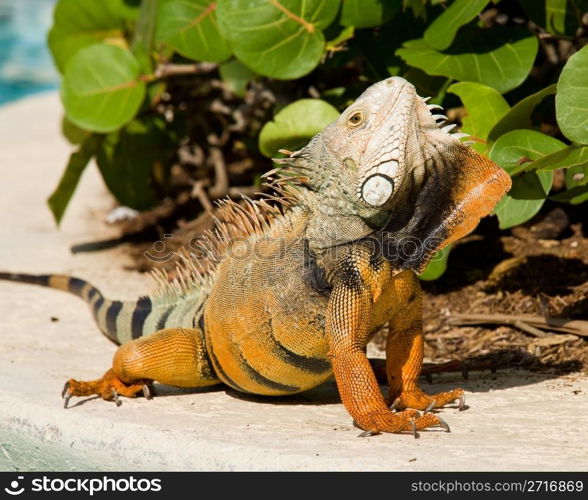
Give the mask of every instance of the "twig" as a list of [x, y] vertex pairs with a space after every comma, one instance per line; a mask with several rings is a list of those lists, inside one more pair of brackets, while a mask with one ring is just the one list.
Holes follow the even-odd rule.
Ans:
[[223, 155], [220, 149], [216, 147], [211, 147], [209, 151], [209, 158], [214, 167], [215, 173], [215, 183], [209, 190], [209, 195], [214, 199], [220, 198], [227, 193], [229, 186], [229, 180]]
[[205, 212], [213, 212], [214, 207], [209, 198], [204, 188], [202, 181], [196, 181], [193, 186], [192, 195], [198, 199], [202, 206]]
[[548, 334], [539, 329], [520, 321], [514, 321], [513, 326], [535, 337], [542, 338], [548, 336]]
[[525, 324], [526, 327], [533, 327], [548, 330], [554, 332], [568, 333], [584, 337], [588, 337], [588, 321], [577, 320], [573, 320], [565, 318], [547, 318], [539, 316], [528, 315], [484, 314], [453, 314], [448, 319], [448, 323], [454, 325], [504, 324], [511, 325], [517, 327], [516, 323]]
[[204, 74], [209, 73], [217, 69], [218, 65], [213, 63], [201, 62], [202, 63], [190, 64], [183, 64], [163, 63], [157, 67], [154, 73], [155, 78], [164, 78], [170, 76], [193, 74]]
[[588, 40], [587, 38], [577, 37], [570, 36], [566, 35], [547, 33], [539, 33], [538, 36], [540, 39], [555, 40], [564, 40], [581, 44], [585, 44]]

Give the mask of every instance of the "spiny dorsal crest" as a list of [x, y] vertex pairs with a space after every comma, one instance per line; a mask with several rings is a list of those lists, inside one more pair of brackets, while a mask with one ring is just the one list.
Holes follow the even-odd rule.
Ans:
[[178, 298], [208, 290], [213, 281], [215, 270], [233, 241], [240, 239], [271, 235], [279, 229], [279, 223], [284, 217], [284, 208], [288, 203], [289, 199], [269, 195], [265, 197], [281, 202], [276, 205], [270, 205], [265, 199], [253, 200], [245, 196], [240, 204], [229, 199], [221, 200], [216, 203], [218, 207], [217, 215], [213, 215], [216, 226], [191, 242], [189, 250], [181, 249], [176, 255], [178, 259], [175, 270], [175, 276], [171, 281], [165, 271], [157, 269], [152, 272], [152, 276], [158, 286], [152, 295], [169, 299]]

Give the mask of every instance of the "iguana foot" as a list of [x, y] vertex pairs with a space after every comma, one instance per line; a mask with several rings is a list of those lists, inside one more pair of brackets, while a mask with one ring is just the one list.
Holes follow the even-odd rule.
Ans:
[[417, 410], [405, 410], [397, 413], [386, 411], [380, 411], [367, 414], [356, 419], [353, 423], [359, 428], [364, 430], [360, 437], [368, 436], [385, 432], [396, 433], [409, 432], [418, 438], [418, 430], [434, 427], [441, 427], [450, 433], [450, 427], [439, 417], [430, 413], [421, 415]]
[[88, 396], [97, 395], [107, 401], [114, 401], [118, 407], [122, 404], [119, 396], [134, 398], [141, 392], [147, 399], [151, 399], [154, 393], [150, 380], [139, 380], [132, 383], [128, 384], [119, 379], [114, 373], [112, 369], [106, 372], [102, 378], [92, 381], [78, 381], [72, 378], [66, 382], [61, 395], [64, 399], [64, 408], [68, 408], [69, 399], [74, 396]]
[[434, 395], [428, 395], [419, 389], [411, 391], [404, 391], [397, 397], [392, 400], [391, 409], [404, 410], [407, 408], [412, 408], [425, 411], [425, 413], [433, 409], [442, 407], [456, 400], [459, 400], [458, 407], [460, 411], [466, 409], [464, 391], [461, 389], [456, 389]]

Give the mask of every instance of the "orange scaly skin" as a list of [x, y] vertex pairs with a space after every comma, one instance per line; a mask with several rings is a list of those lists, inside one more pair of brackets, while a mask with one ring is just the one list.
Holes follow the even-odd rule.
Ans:
[[[63, 276], [0, 273], [0, 279], [33, 283], [69, 291], [87, 301], [102, 332], [121, 345], [103, 378], [87, 382], [70, 379], [63, 390], [67, 403], [72, 396], [96, 395], [119, 403], [118, 396], [152, 395], [149, 388], [152, 381], [180, 387], [203, 387], [223, 383], [239, 391], [269, 396], [294, 394], [316, 387], [334, 374], [343, 404], [357, 425], [368, 434], [413, 432], [431, 427], [449, 428], [439, 416], [427, 412], [459, 399], [463, 408], [463, 391], [459, 389], [427, 396], [417, 385], [423, 361], [422, 296], [416, 273], [421, 272], [435, 252], [471, 231], [511, 186], [508, 174], [438, 126], [428, 105], [404, 79], [393, 77], [372, 86], [306, 147], [277, 162], [286, 168], [273, 186], [284, 195], [277, 210], [263, 201], [225, 204], [224, 221], [206, 238], [200, 251], [211, 259], [201, 266], [185, 255], [176, 282], [161, 281], [160, 293], [127, 303], [107, 299], [87, 281]], [[386, 349], [386, 373], [389, 386], [388, 401], [384, 398], [364, 350], [369, 340], [387, 324], [389, 332]]]
[[[342, 263], [341, 272], [335, 283], [327, 311], [327, 332], [330, 342], [330, 356], [343, 403], [359, 427], [372, 433], [411, 431], [444, 424], [437, 416], [430, 414], [420, 416], [417, 412], [408, 410], [397, 413], [391, 412], [381, 393], [373, 371], [364, 352], [364, 348], [374, 331], [389, 321], [398, 326], [420, 322], [420, 308], [414, 306], [420, 302], [420, 288], [414, 273], [407, 271], [395, 274], [389, 263], [379, 256], [375, 256], [366, 248], [358, 247], [353, 249]], [[399, 355], [395, 351], [399, 346], [389, 341], [387, 353], [387, 371], [394, 388], [406, 391], [417, 390], [416, 381], [403, 377], [397, 382], [399, 371], [406, 371], [418, 378], [422, 364], [422, 349], [410, 349]], [[401, 345], [411, 342], [411, 329], [394, 329], [388, 338], [400, 340]], [[418, 406], [404, 405], [426, 410], [432, 398], [421, 393], [426, 399], [425, 404]], [[434, 397], [447, 402], [453, 401], [457, 396], [451, 397], [447, 394], [440, 394]]]

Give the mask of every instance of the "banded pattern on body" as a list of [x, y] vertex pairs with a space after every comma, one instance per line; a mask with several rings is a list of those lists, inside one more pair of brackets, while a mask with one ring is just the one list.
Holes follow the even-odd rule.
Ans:
[[[315, 387], [331, 376], [331, 365], [327, 357], [328, 346], [326, 341], [324, 315], [329, 292], [318, 290], [311, 284], [307, 241], [303, 236], [306, 220], [304, 213], [296, 213], [284, 222], [284, 232], [278, 237], [253, 240], [236, 245], [233, 252], [218, 265], [215, 282], [204, 307], [206, 343], [211, 361], [220, 379], [228, 385], [239, 391], [264, 395], [283, 395], [297, 393]], [[247, 251], [248, 259], [239, 258]]]

